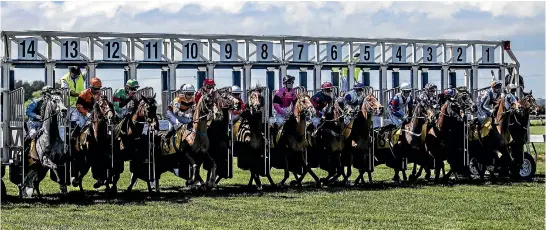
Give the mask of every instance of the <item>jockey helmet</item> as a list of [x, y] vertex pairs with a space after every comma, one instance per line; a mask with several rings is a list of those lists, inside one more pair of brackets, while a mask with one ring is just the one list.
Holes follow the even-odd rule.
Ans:
[[54, 88], [53, 87], [48, 85], [44, 86], [41, 90], [41, 95], [47, 94], [46, 93], [50, 90]]
[[498, 81], [495, 81], [491, 82], [491, 88], [499, 88], [499, 90], [502, 86], [502, 82]]
[[102, 83], [100, 79], [96, 77], [94, 77], [90, 80], [90, 84], [91, 88], [97, 89], [97, 90], [102, 88]]
[[435, 84], [431, 83], [427, 83], [424, 88], [428, 90], [426, 91], [434, 91], [438, 88], [437, 87]]
[[296, 77], [289, 75], [287, 75], [283, 77], [283, 84], [287, 84], [291, 82], [292, 83], [294, 82], [295, 78]]
[[215, 83], [213, 79], [205, 79], [203, 82], [203, 86], [205, 86], [207, 88], [213, 88], [215, 87]]
[[73, 75], [71, 76], [75, 76], [75, 77], [80, 75], [81, 73], [81, 71], [79, 67], [77, 66], [70, 66], [69, 68], [69, 72]]
[[235, 94], [241, 94], [242, 92], [241, 88], [239, 86], [235, 85], [234, 84], [231, 88], [232, 93]]
[[455, 95], [455, 91], [452, 89], [448, 89], [444, 90], [444, 95], [449, 96], [453, 96]]
[[138, 81], [133, 79], [129, 79], [126, 83], [126, 87], [131, 90], [134, 91], [138, 89], [140, 87]]
[[403, 92], [411, 92], [412, 88], [411, 88], [410, 84], [406, 83], [402, 83], [400, 86], [400, 90]]
[[193, 85], [189, 84], [184, 84], [180, 87], [180, 91], [185, 94], [190, 94], [191, 92], [191, 94], [195, 93], [195, 89]]
[[353, 88], [354, 89], [360, 89], [364, 88], [364, 84], [359, 82], [355, 84]]
[[321, 88], [322, 90], [327, 89], [331, 89], [333, 86], [334, 85], [330, 82], [324, 82], [323, 84], [322, 82]]

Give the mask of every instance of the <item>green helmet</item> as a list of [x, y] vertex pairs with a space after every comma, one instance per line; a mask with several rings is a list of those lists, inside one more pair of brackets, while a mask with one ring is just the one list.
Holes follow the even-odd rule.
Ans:
[[131, 88], [135, 88], [136, 89], [140, 87], [138, 81], [133, 79], [129, 79], [126, 83], [126, 86]]

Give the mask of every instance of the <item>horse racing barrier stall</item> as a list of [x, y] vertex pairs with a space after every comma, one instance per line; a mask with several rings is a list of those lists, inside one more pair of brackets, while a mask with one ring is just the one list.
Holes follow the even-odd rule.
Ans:
[[[233, 84], [239, 83], [236, 77], [242, 72], [241, 88], [245, 91], [253, 87], [251, 80], [251, 69], [265, 70], [267, 86], [271, 93], [270, 98], [279, 87], [288, 70], [300, 70], [300, 83], [307, 84], [306, 70], [313, 70], [312, 87], [307, 92], [312, 94], [318, 91], [322, 82], [321, 70], [346, 69], [347, 84], [337, 91], [342, 94], [354, 85], [355, 73], [362, 72], [364, 83], [369, 85], [370, 71], [379, 71], [379, 86], [374, 93], [384, 106], [398, 90], [396, 71], [411, 71], [411, 84], [415, 94], [419, 87], [418, 82], [419, 70], [423, 79], [428, 79], [427, 71], [441, 70], [442, 89], [448, 88], [454, 70], [465, 70], [469, 72], [467, 86], [473, 93], [478, 87], [478, 69], [495, 69], [499, 71], [499, 81], [504, 78], [506, 70], [510, 73], [519, 73], [519, 63], [510, 47], [510, 41], [433, 39], [330, 37], [287, 36], [223, 35], [145, 33], [67, 32], [63, 31], [2, 31], [1, 39], [4, 50], [1, 63], [2, 115], [1, 123], [2, 131], [2, 165], [17, 166], [23, 148], [24, 118], [24, 93], [14, 87], [16, 68], [26, 68], [45, 69], [45, 84], [55, 87], [55, 70], [66, 69], [71, 65], [86, 69], [86, 76], [96, 76], [96, 69], [124, 69], [125, 79], [137, 79], [137, 69], [161, 69], [161, 85], [163, 113], [176, 94], [176, 69], [192, 69], [197, 71], [198, 79], [195, 85], [199, 87], [204, 78], [214, 79], [214, 69], [230, 69], [234, 71]], [[146, 87], [139, 90], [138, 95], [153, 96], [153, 88]], [[388, 71], [393, 71], [391, 89], [387, 89]], [[111, 90], [105, 89], [104, 94], [111, 100]], [[275, 74], [278, 70], [279, 85], [275, 85]], [[333, 78], [335, 85], [340, 86], [339, 79]], [[16, 47], [17, 55], [11, 55]]]

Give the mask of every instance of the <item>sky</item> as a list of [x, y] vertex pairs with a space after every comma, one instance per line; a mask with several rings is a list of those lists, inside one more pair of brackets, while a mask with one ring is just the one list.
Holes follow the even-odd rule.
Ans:
[[[172, 33], [267, 35], [334, 36], [340, 37], [442, 39], [510, 40], [512, 49], [521, 64], [520, 74], [524, 76], [527, 91], [532, 89], [535, 96], [545, 98], [545, 2], [539, 2], [339, 2], [284, 2], [182, 1], [177, 2], [157, 1], [153, 2], [135, 1], [111, 2], [67, 1], [63, 2], [0, 2], [0, 30], [50, 30], [84, 32]], [[118, 88], [123, 86], [123, 70], [106, 70], [98, 69], [96, 75], [103, 80], [104, 86]], [[160, 70], [139, 70], [137, 74], [141, 86], [152, 86], [156, 92], [160, 91]], [[42, 80], [44, 71], [39, 69], [16, 69], [16, 79], [33, 80]], [[183, 83], [196, 84], [196, 70], [177, 70], [177, 88]], [[215, 70], [215, 79], [218, 86], [231, 85], [231, 70]], [[252, 70], [252, 85], [258, 83], [265, 84], [265, 70]], [[478, 87], [485, 87], [491, 79], [488, 69], [479, 72]], [[430, 71], [429, 81], [440, 85], [440, 71]], [[371, 86], [378, 88], [377, 71], [371, 71]], [[400, 82], [409, 82], [410, 71], [401, 71]], [[323, 81], [330, 80], [330, 70], [322, 72]], [[457, 84], [463, 84], [463, 71], [458, 71]], [[312, 86], [312, 72], [308, 71], [308, 85]], [[58, 69], [57, 79], [64, 74], [66, 70]], [[297, 76], [296, 70], [288, 73]], [[46, 50], [42, 44], [39, 50]], [[392, 85], [388, 76], [388, 86]], [[55, 53], [59, 52], [57, 47]]]

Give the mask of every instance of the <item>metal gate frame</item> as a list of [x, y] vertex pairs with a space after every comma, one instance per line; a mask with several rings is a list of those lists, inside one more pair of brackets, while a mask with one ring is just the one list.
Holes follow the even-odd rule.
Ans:
[[[2, 147], [8, 150], [2, 152], [2, 167], [6, 166], [13, 167], [20, 167], [21, 172], [21, 176], [20, 180], [21, 184], [24, 182], [26, 166], [25, 143], [26, 132], [25, 127], [25, 119], [24, 96], [25, 90], [21, 87], [9, 92], [7, 97], [8, 105], [2, 105], [10, 108], [3, 108], [10, 111], [7, 118], [8, 122], [3, 123], [3, 135], [5, 146]], [[11, 182], [17, 181], [14, 174], [15, 170], [10, 170], [9, 178]]]

